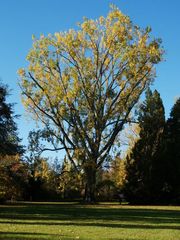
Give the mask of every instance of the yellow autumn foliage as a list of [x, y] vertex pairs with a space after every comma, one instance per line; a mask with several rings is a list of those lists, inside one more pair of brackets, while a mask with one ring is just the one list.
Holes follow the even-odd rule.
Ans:
[[155, 75], [155, 65], [162, 60], [163, 51], [160, 39], [152, 39], [150, 33], [150, 28], [142, 29], [133, 24], [128, 16], [124, 15], [119, 9], [113, 6], [105, 18], [102, 16], [95, 20], [85, 18], [83, 22], [78, 25], [78, 30], [71, 29], [65, 32], [58, 32], [47, 36], [41, 35], [39, 39], [33, 37], [33, 45], [27, 57], [28, 65], [27, 69], [21, 68], [18, 73], [21, 79], [22, 96], [24, 105], [37, 119], [42, 121], [44, 125], [50, 126], [58, 132], [56, 137], [60, 143], [64, 146], [69, 158], [79, 154], [73, 151], [83, 148], [84, 154], [84, 162], [93, 157], [95, 166], [101, 165], [107, 156], [119, 132], [123, 129], [123, 125], [129, 120], [133, 108], [138, 101], [144, 90], [153, 82]]

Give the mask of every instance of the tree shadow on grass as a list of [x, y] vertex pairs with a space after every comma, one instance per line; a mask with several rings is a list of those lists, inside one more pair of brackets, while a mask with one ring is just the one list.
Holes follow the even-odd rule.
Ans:
[[[73, 237], [69, 237], [61, 235], [56, 236], [52, 234], [44, 234], [38, 233], [40, 234], [35, 233], [23, 232], [16, 232], [18, 233], [10, 232], [8, 233], [4, 232], [0, 232], [0, 239], [5, 240], [41, 240], [39, 239], [44, 240], [42, 239], [47, 240], [55, 239], [62, 240], [72, 240], [76, 239]], [[127, 239], [119, 237], [117, 238], [109, 238], [109, 240], [135, 240], [133, 239], [127, 238]], [[81, 240], [86, 240], [88, 239], [82, 238], [78, 238]], [[137, 239], [140, 240], [145, 240], [143, 239]]]
[[[4, 206], [0, 206], [0, 214], [1, 224], [5, 223], [18, 224], [43, 225], [55, 225], [90, 226], [102, 227], [121, 228], [126, 228], [149, 229], [173, 229], [180, 230], [180, 210], [168, 210], [145, 208], [125, 208], [121, 207], [117, 208], [112, 208], [100, 206], [101, 207], [93, 206], [86, 206], [75, 204], [50, 204], [26, 204]], [[115, 221], [120, 221], [116, 224]], [[171, 224], [177, 224], [175, 226]]]
[[5, 240], [35, 240], [46, 239], [44, 240], [54, 239], [71, 240], [74, 238], [72, 237], [68, 237], [62, 234], [50, 234], [40, 233], [24, 232], [0, 232], [0, 239]]
[[0, 232], [0, 239], [8, 240], [11, 239], [25, 239], [23, 240], [28, 239], [28, 240], [30, 239], [35, 240], [33, 239], [37, 239], [37, 237], [43, 237], [43, 240], [47, 235], [48, 234], [38, 233], [20, 232]]
[[[145, 224], [141, 224], [123, 223], [110, 223], [94, 222], [96, 223], [90, 222], [72, 222], [74, 221], [68, 222], [61, 222], [63, 223], [55, 222], [21, 222], [17, 221], [19, 222], [13, 222], [13, 225], [17, 225], [21, 224], [26, 225], [32, 225], [57, 226], [61, 227], [62, 226], [73, 226], [78, 227], [76, 226], [89, 227], [99, 227], [112, 228], [131, 229], [147, 229], [172, 230], [180, 230], [180, 224], [179, 226], [169, 225], [165, 225], [159, 224], [161, 225], [155, 224], [156, 225]], [[0, 224], [12, 224], [12, 221], [3, 221], [5, 222], [1, 222]]]

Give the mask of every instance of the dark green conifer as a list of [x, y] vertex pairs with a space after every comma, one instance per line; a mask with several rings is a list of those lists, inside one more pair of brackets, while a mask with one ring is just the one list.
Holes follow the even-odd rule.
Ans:
[[17, 126], [14, 120], [15, 116], [14, 117], [13, 104], [9, 104], [6, 102], [6, 98], [8, 94], [7, 91], [7, 87], [0, 85], [0, 155], [13, 155], [20, 154], [24, 151], [23, 150], [22, 146], [20, 146], [20, 138], [18, 137], [17, 130]]
[[153, 92], [149, 89], [146, 93], [146, 99], [140, 107], [138, 116], [138, 120], [140, 128], [140, 138], [135, 144], [131, 152], [127, 158], [126, 168], [127, 174], [125, 188], [124, 188], [126, 195], [127, 199], [131, 202], [138, 203], [151, 203], [159, 201], [161, 197], [161, 193], [163, 186], [163, 179], [162, 175], [164, 175], [162, 168], [163, 164], [161, 157], [161, 149], [162, 138], [165, 122], [165, 117], [163, 104], [159, 94], [156, 90]]
[[165, 176], [165, 184], [166, 182], [165, 189], [165, 196], [168, 200], [170, 202], [180, 203], [180, 98], [179, 98], [174, 105], [171, 111], [169, 119], [167, 121], [165, 129], [164, 140], [164, 153], [162, 157], [163, 158], [165, 162], [165, 166], [164, 167], [166, 171]]

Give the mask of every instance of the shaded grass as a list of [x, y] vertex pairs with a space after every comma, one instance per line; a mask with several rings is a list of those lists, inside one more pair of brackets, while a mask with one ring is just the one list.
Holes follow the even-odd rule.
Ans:
[[102, 204], [90, 206], [86, 205], [81, 205], [74, 203], [16, 203], [18, 204], [0, 205], [0, 239], [9, 240], [14, 240], [18, 239], [27, 240], [45, 239], [60, 240], [68, 240], [73, 239], [90, 240], [94, 239], [101, 240], [165, 240], [176, 240], [180, 239], [180, 207], [151, 206], [129, 206], [114, 204]]

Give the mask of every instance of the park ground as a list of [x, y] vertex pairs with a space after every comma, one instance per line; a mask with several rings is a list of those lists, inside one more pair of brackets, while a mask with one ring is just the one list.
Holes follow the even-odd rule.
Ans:
[[22, 202], [20, 203], [15, 203], [0, 205], [0, 239], [7, 240], [36, 240], [40, 239], [59, 240], [71, 240], [75, 239], [86, 240], [180, 240], [180, 207], [170, 206], [130, 206], [126, 205], [112, 204], [82, 205], [75, 203], [30, 203]]

